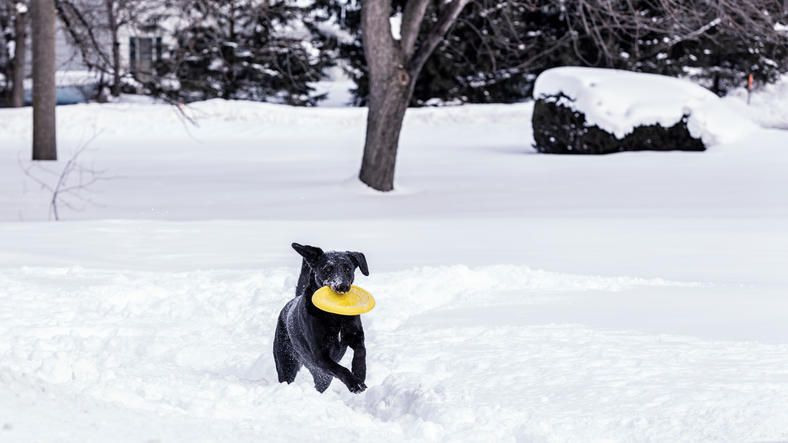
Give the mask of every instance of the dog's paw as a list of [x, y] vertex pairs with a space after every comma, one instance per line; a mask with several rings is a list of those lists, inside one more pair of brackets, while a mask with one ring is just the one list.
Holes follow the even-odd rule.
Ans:
[[364, 383], [357, 379], [355, 379], [346, 384], [350, 392], [355, 393], [360, 393], [364, 391], [367, 387]]

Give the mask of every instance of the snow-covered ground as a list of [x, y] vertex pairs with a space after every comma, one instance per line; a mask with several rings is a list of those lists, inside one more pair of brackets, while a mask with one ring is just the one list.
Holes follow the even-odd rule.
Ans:
[[[706, 152], [628, 153], [599, 157], [537, 155], [531, 148], [530, 103], [409, 110], [402, 138], [395, 193], [377, 194], [354, 180], [361, 156], [365, 111], [348, 108], [299, 109], [255, 103], [214, 101], [192, 104], [185, 111], [199, 126], [186, 123], [172, 107], [131, 98], [117, 104], [60, 107], [57, 112], [61, 161], [41, 167], [29, 163], [30, 109], [0, 110], [0, 293], [0, 441], [222, 441], [341, 440], [390, 441], [776, 441], [788, 439], [788, 276], [788, 131], [758, 128], [738, 142], [715, 145]], [[371, 274], [356, 281], [375, 295], [378, 307], [364, 317], [368, 354], [368, 391], [354, 396], [336, 381], [323, 396], [315, 392], [307, 372], [290, 385], [278, 385], [270, 348], [277, 313], [293, 294], [300, 261], [289, 245], [291, 241], [366, 252]], [[51, 185], [73, 152], [93, 137], [76, 162], [102, 179], [62, 198], [59, 222], [48, 222], [50, 195], [23, 171]]]
[[762, 126], [777, 129], [788, 129], [788, 75], [783, 75], [778, 81], [772, 84], [760, 85], [753, 93], [749, 104], [747, 104], [747, 89], [742, 87], [729, 92], [723, 99], [738, 112], [747, 116]]

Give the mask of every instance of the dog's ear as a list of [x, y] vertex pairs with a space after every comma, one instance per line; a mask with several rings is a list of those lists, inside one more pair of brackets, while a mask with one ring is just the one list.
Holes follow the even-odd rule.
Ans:
[[347, 251], [350, 257], [353, 262], [361, 271], [363, 275], [368, 276], [369, 274], [367, 263], [365, 257], [363, 253], [357, 252]]
[[300, 255], [312, 266], [317, 260], [324, 253], [321, 248], [307, 245], [301, 245], [297, 243], [292, 243], [293, 249]]

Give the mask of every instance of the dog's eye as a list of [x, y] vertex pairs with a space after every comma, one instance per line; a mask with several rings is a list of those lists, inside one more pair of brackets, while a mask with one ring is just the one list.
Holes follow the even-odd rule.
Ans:
[[349, 273], [351, 270], [350, 266], [345, 265], [344, 269], [346, 273]]
[[325, 272], [328, 273], [334, 272], [333, 271], [333, 266], [328, 266], [325, 268]]

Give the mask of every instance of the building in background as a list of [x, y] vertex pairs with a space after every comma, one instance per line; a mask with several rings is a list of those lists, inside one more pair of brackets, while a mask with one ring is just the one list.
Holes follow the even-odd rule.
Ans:
[[[110, 34], [99, 27], [92, 30], [91, 37], [101, 49], [101, 55], [92, 50], [86, 55], [93, 60], [87, 61], [85, 52], [69, 31], [63, 20], [59, 16], [56, 33], [56, 66], [57, 104], [72, 104], [81, 103], [91, 99], [104, 99], [108, 94], [105, 90], [112, 81], [112, 74], [96, 67], [104, 60], [112, 56], [112, 39]], [[159, 33], [146, 32], [131, 26], [120, 26], [118, 34], [120, 62], [122, 82], [127, 86], [127, 90], [133, 89], [137, 79], [144, 81], [152, 72], [154, 63], [162, 58], [164, 53], [163, 36]], [[28, 54], [26, 60], [25, 102], [28, 106], [32, 100], [32, 82], [30, 78], [32, 70], [32, 58], [29, 53], [31, 46], [28, 42]]]

